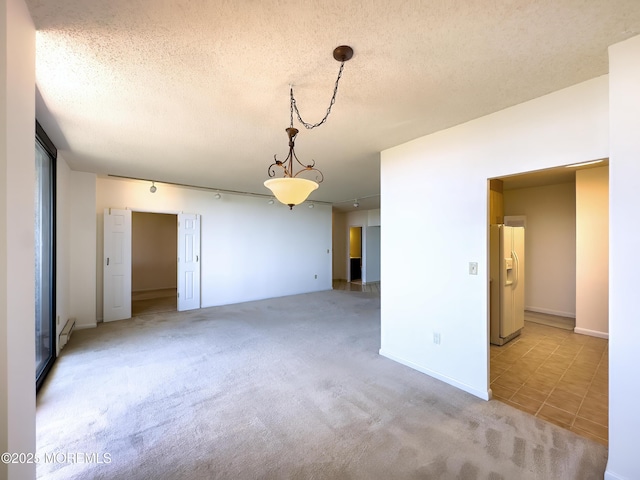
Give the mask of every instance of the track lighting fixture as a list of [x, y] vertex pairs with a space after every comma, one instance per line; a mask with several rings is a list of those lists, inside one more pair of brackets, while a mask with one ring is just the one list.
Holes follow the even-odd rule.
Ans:
[[152, 185], [149, 190], [150, 190], [151, 193], [155, 193], [157, 191], [157, 187], [155, 186], [155, 182], [152, 182]]

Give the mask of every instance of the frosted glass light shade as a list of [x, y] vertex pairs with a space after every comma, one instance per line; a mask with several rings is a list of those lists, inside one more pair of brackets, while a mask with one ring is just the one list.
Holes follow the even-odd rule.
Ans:
[[265, 181], [264, 185], [271, 190], [277, 199], [282, 203], [288, 205], [292, 208], [292, 206], [297, 205], [305, 201], [312, 191], [318, 188], [318, 184], [311, 180], [300, 178], [276, 178]]

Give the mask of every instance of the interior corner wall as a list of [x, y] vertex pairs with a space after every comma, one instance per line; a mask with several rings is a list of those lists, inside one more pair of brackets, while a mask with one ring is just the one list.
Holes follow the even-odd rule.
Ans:
[[[381, 232], [382, 249], [381, 264], [385, 284], [381, 294], [381, 354], [460, 388], [482, 398], [489, 398], [488, 275], [488, 208], [487, 179], [607, 157], [609, 148], [608, 77], [602, 76], [443, 131], [432, 134], [381, 152], [381, 210], [385, 224]], [[469, 275], [469, 262], [479, 262], [479, 275]], [[440, 344], [433, 343], [434, 333], [439, 333]], [[406, 260], [407, 251], [413, 254], [410, 262]]]
[[571, 317], [576, 317], [576, 199], [575, 182], [503, 191], [504, 215], [526, 215], [525, 244], [526, 265], [525, 274], [525, 309], [542, 313]]
[[280, 202], [270, 206], [264, 198], [244, 195], [223, 194], [219, 200], [214, 197], [216, 192], [157, 183], [157, 193], [150, 193], [148, 182], [109, 178], [97, 178], [96, 192], [97, 234], [98, 270], [95, 275], [98, 295], [96, 315], [102, 318], [103, 250], [103, 212], [105, 208], [128, 208], [132, 210], [161, 213], [193, 213], [201, 215], [201, 307], [208, 307], [332, 289], [332, 267], [331, 248], [332, 206], [318, 203], [313, 210], [302, 205], [291, 210]]
[[604, 338], [608, 338], [609, 307], [609, 174], [608, 166], [581, 170], [576, 172], [576, 279], [576, 321], [575, 332]]
[[[35, 309], [34, 210], [35, 170], [35, 29], [24, 0], [5, 0], [0, 7], [0, 119], [0, 452], [35, 452], [35, 328], [34, 313]], [[0, 478], [8, 480], [27, 480], [36, 478], [35, 463], [11, 464], [0, 462]]]
[[640, 286], [637, 273], [640, 269], [640, 256], [638, 252], [638, 239], [640, 235], [640, 226], [637, 209], [640, 201], [640, 137], [637, 132], [640, 121], [640, 35], [609, 47], [610, 142], [609, 187], [609, 410], [609, 451], [607, 468], [605, 474], [605, 480], [640, 479], [640, 465], [637, 446], [640, 442], [640, 417], [638, 413], [637, 400], [640, 395], [640, 384], [637, 380], [637, 367], [640, 363], [640, 323], [638, 319], [637, 297]]

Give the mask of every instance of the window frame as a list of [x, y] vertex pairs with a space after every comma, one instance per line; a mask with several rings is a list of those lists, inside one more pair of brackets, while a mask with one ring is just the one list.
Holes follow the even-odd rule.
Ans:
[[[56, 171], [57, 167], [57, 149], [37, 120], [36, 121], [35, 142], [40, 144], [48, 155], [50, 160], [49, 191], [49, 200], [50, 204], [49, 221], [50, 228], [48, 233], [49, 241], [49, 245], [48, 286], [50, 298], [49, 313], [48, 321], [50, 330], [49, 343], [50, 355], [43, 367], [38, 374], [38, 369], [34, 372], [36, 377], [36, 393], [41, 388], [57, 357], [57, 353], [56, 348], [57, 344], [56, 305], [56, 267], [57, 259], [56, 254], [57, 250], [56, 245], [56, 225], [57, 191], [56, 187], [57, 181]], [[34, 321], [38, 321], [34, 310]], [[34, 163], [35, 161], [35, 143], [34, 144]], [[34, 254], [39, 254], [34, 251]]]

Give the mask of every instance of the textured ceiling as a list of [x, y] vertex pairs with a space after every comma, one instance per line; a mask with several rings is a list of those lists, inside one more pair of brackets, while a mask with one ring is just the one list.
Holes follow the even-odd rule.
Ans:
[[289, 84], [293, 84], [298, 105], [306, 122], [320, 121], [328, 106], [339, 65], [332, 57], [333, 48], [344, 43], [353, 47], [355, 55], [345, 66], [335, 106], [326, 124], [311, 131], [300, 128], [295, 149], [302, 161], [316, 160], [326, 179], [310, 199], [353, 205], [353, 199], [365, 197], [360, 208], [376, 207], [379, 197], [379, 151], [607, 73], [608, 67], [607, 47], [640, 33], [640, 0], [417, 0], [323, 1], [281, 0], [26, 0], [37, 28], [37, 116], [72, 169], [265, 194], [269, 193], [262, 184], [275, 154], [282, 160], [288, 151], [285, 129], [289, 124]]

